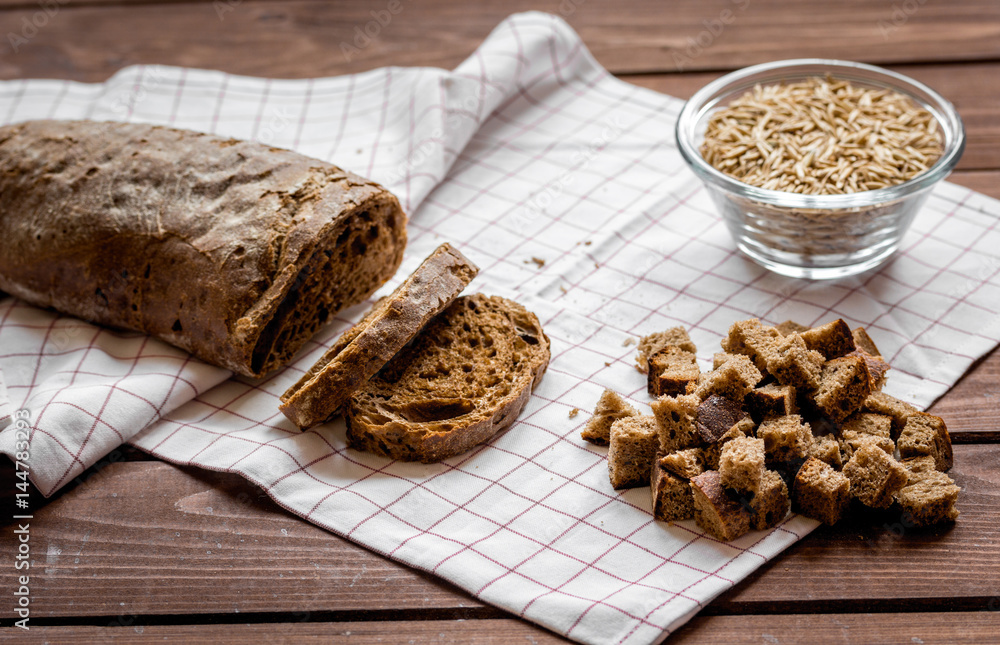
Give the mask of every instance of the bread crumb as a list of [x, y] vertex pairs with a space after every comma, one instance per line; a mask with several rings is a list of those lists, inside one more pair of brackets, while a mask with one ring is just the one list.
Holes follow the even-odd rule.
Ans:
[[628, 337], [623, 341], [622, 346], [624, 347], [628, 347], [635, 344], [636, 340], [632, 337]]
[[570, 419], [574, 418], [579, 414], [580, 410], [579, 408], [573, 408], [573, 409], [569, 411], [568, 416]]
[[560, 285], [559, 287], [563, 294], [568, 293], [568, 289], [563, 285]]
[[590, 246], [592, 243], [592, 241], [590, 240], [588, 240], [583, 243], [587, 246]]
[[611, 362], [606, 362], [603, 364], [607, 367], [611, 365]]
[[530, 261], [534, 263], [539, 267], [544, 267], [545, 263], [545, 260], [537, 257], [532, 257]]

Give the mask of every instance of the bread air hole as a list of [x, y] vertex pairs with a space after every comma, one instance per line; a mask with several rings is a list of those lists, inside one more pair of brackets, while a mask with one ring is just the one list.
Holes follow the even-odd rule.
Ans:
[[444, 399], [442, 400], [420, 400], [411, 402], [398, 408], [398, 414], [408, 421], [417, 423], [439, 421], [455, 418], [473, 412], [474, 406], [471, 401], [463, 399]]

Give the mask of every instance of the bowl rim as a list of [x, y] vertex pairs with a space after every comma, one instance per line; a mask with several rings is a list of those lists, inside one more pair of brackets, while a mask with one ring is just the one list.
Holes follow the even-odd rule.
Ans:
[[[749, 66], [727, 74], [705, 85], [686, 102], [678, 115], [674, 129], [676, 144], [684, 160], [702, 180], [743, 197], [781, 207], [816, 209], [832, 209], [853, 208], [895, 201], [923, 191], [944, 178], [953, 170], [964, 151], [966, 140], [964, 125], [954, 105], [927, 85], [905, 75], [877, 66], [845, 60], [814, 58], [781, 60]], [[809, 73], [787, 74], [791, 78], [806, 77], [825, 73], [851, 81], [873, 85], [880, 84], [905, 94], [930, 111], [946, 135], [945, 146], [941, 156], [931, 167], [906, 182], [878, 189], [849, 194], [821, 195], [795, 193], [757, 187], [740, 181], [711, 166], [702, 156], [693, 140], [701, 133], [693, 131], [706, 112], [714, 110], [718, 102], [714, 100], [729, 88], [757, 75], [774, 72], [775, 78], [758, 80], [749, 85], [781, 81], [779, 72], [794, 72], [796, 68], [824, 67], [829, 69]], [[851, 70], [863, 70], [877, 78], [851, 77]], [[914, 91], [922, 93], [931, 101], [915, 95]]]

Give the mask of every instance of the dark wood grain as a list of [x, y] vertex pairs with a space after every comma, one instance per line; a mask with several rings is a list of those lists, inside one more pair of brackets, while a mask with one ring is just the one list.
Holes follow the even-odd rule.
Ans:
[[[423, 574], [354, 545], [279, 508], [257, 487], [238, 476], [177, 467], [161, 462], [118, 462], [84, 474], [83, 481], [34, 512], [36, 567], [45, 572], [33, 590], [33, 616], [115, 615], [333, 610], [344, 611], [397, 609], [480, 608], [484, 605], [439, 578]], [[0, 553], [11, 554], [17, 547], [10, 529], [0, 535]], [[14, 567], [4, 567], [0, 574], [0, 589], [12, 589]], [[13, 488], [8, 468], [4, 478], [5, 490]]]
[[305, 623], [194, 625], [140, 626], [136, 625], [112, 626], [33, 627], [28, 634], [14, 628], [0, 629], [0, 640], [15, 639], [23, 643], [132, 643], [137, 644], [170, 642], [175, 643], [244, 644], [248, 643], [360, 645], [394, 643], [418, 643], [486, 645], [506, 645], [512, 643], [544, 645], [570, 642], [535, 625], [514, 619], [490, 619], [471, 621], [424, 621]]
[[980, 171], [960, 171], [953, 172], [948, 181], [961, 185], [994, 198], [995, 199], [1000, 199], [1000, 171], [996, 170]]
[[[907, 16], [897, 0], [847, 0], [840, 2], [781, 0], [682, 0], [665, 5], [658, 0], [628, 0], [611, 3], [591, 0], [513, 0], [506, 2], [457, 3], [450, 0], [402, 0], [402, 11], [378, 33], [373, 42], [347, 61], [340, 50], [340, 42], [353, 43], [356, 27], [364, 29], [374, 12], [386, 10], [388, 0], [348, 2], [222, 0], [167, 4], [138, 2], [92, 6], [54, 1], [59, 8], [14, 56], [4, 55], [0, 77], [52, 77], [99, 81], [121, 66], [132, 63], [159, 63], [214, 67], [236, 73], [283, 77], [300, 77], [339, 74], [393, 64], [455, 66], [505, 17], [517, 11], [540, 10], [563, 16], [579, 32], [598, 60], [616, 74], [729, 69], [763, 61], [799, 57], [836, 57], [880, 63], [1000, 60], [1000, 4], [987, 0], [971, 0], [920, 4]], [[0, 14], [0, 34], [19, 33], [40, 9], [35, 1], [5, 0], [10, 8]]]
[[771, 615], [763, 616], [698, 616], [680, 629], [676, 635], [667, 640], [668, 645], [746, 645], [800, 643], [836, 643], [868, 645], [873, 643], [907, 645], [926, 643], [971, 644], [996, 644], [997, 634], [996, 627], [1000, 619], [996, 611], [980, 612], [959, 612], [884, 614]]
[[[480, 2], [476, 11], [455, 12], [447, 0], [406, 4], [367, 46], [345, 56], [340, 43], [352, 44], [356, 27], [364, 28], [373, 12], [385, 11], [384, 3], [225, 0], [179, 4], [62, 5], [35, 30], [23, 26], [40, 10], [18, 7], [0, 10], [0, 34], [8, 34], [0, 62], [0, 78], [50, 77], [97, 81], [130, 64], [155, 63], [214, 68], [237, 73], [273, 77], [298, 77], [336, 75], [391, 64], [455, 67], [508, 12], [533, 7], [558, 13], [560, 3], [553, 0], [511, 6]], [[681, 68], [689, 73], [662, 74], [677, 70], [675, 46], [728, 6], [750, 0], [727, 0], [715, 4], [686, 1], [672, 4], [669, 12], [642, 0], [614, 3], [582, 2], [568, 18], [604, 65], [630, 82], [684, 98], [720, 74], [750, 63], [803, 55], [837, 56], [882, 63], [907, 62], [891, 67], [930, 85], [956, 104], [967, 128], [968, 144], [959, 169], [1000, 169], [1000, 63], [911, 64], [915, 61], [951, 60], [953, 48], [968, 58], [1000, 58], [1000, 3], [963, 1], [951, 4], [943, 16], [938, 5], [926, 4], [885, 38], [872, 38], [871, 27], [892, 14], [893, 3], [812, 3], [807, 18], [800, 3], [755, 1], [703, 53]], [[989, 51], [976, 52], [978, 34], [993, 35]], [[817, 28], [840, 41], [838, 45], [811, 34]], [[915, 43], [917, 36], [950, 40], [931, 40], [922, 48]], [[13, 52], [9, 34], [24, 38]], [[772, 50], [747, 49], [748, 41]], [[626, 16], [644, 16], [641, 26]], [[782, 39], [770, 32], [780, 24]]]
[[[337, 612], [338, 617], [388, 610], [438, 611], [448, 609], [474, 617], [486, 606], [449, 584], [359, 548], [278, 508], [257, 488], [237, 476], [176, 467], [159, 462], [124, 462], [107, 465], [100, 474], [35, 512], [34, 524], [46, 538], [36, 566], [44, 566], [43, 582], [32, 590], [35, 617], [204, 614], [283, 612], [303, 616], [305, 612]], [[890, 599], [887, 611], [920, 601], [947, 602], [947, 598], [973, 605], [1000, 592], [1000, 445], [957, 446], [954, 478], [963, 487], [960, 522], [926, 530], [902, 529], [897, 516], [875, 516], [831, 529], [819, 529], [713, 604], [711, 610], [720, 613], [756, 613], [795, 606], [815, 612], [817, 604], [836, 599], [863, 609], [871, 599]], [[5, 530], [0, 538], [0, 554], [14, 549], [13, 534]], [[0, 588], [9, 588], [14, 570], [0, 570]]]
[[[1000, 441], [1000, 349], [994, 349], [991, 353], [974, 366], [951, 390], [931, 407], [928, 411], [947, 420], [948, 426], [956, 442], [993, 441]], [[1000, 172], [993, 173], [999, 183], [994, 188], [1000, 188]]]
[[[12, 628], [0, 629], [0, 639], [16, 639], [24, 643], [133, 643], [138, 644], [170, 642], [228, 644], [255, 642], [280, 643], [320, 643], [360, 645], [401, 642], [447, 644], [494, 645], [520, 643], [543, 645], [568, 641], [537, 626], [513, 619], [490, 619], [464, 622], [447, 621], [367, 622], [194, 625], [142, 625], [33, 627], [28, 634]], [[666, 640], [667, 645], [745, 645], [830, 642], [863, 645], [882, 643], [909, 645], [916, 643], [995, 644], [998, 615], [995, 611], [965, 612], [794, 615], [735, 616], [697, 616]]]

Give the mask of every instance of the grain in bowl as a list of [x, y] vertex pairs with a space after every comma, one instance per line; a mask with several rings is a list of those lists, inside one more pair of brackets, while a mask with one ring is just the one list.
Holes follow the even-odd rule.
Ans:
[[853, 62], [807, 59], [754, 66], [723, 77], [701, 89], [684, 107], [677, 122], [677, 143], [683, 158], [706, 186], [740, 250], [760, 264], [781, 274], [816, 279], [843, 277], [873, 268], [889, 258], [934, 184], [951, 172], [964, 147], [964, 131], [955, 109], [933, 90], [894, 72]]

